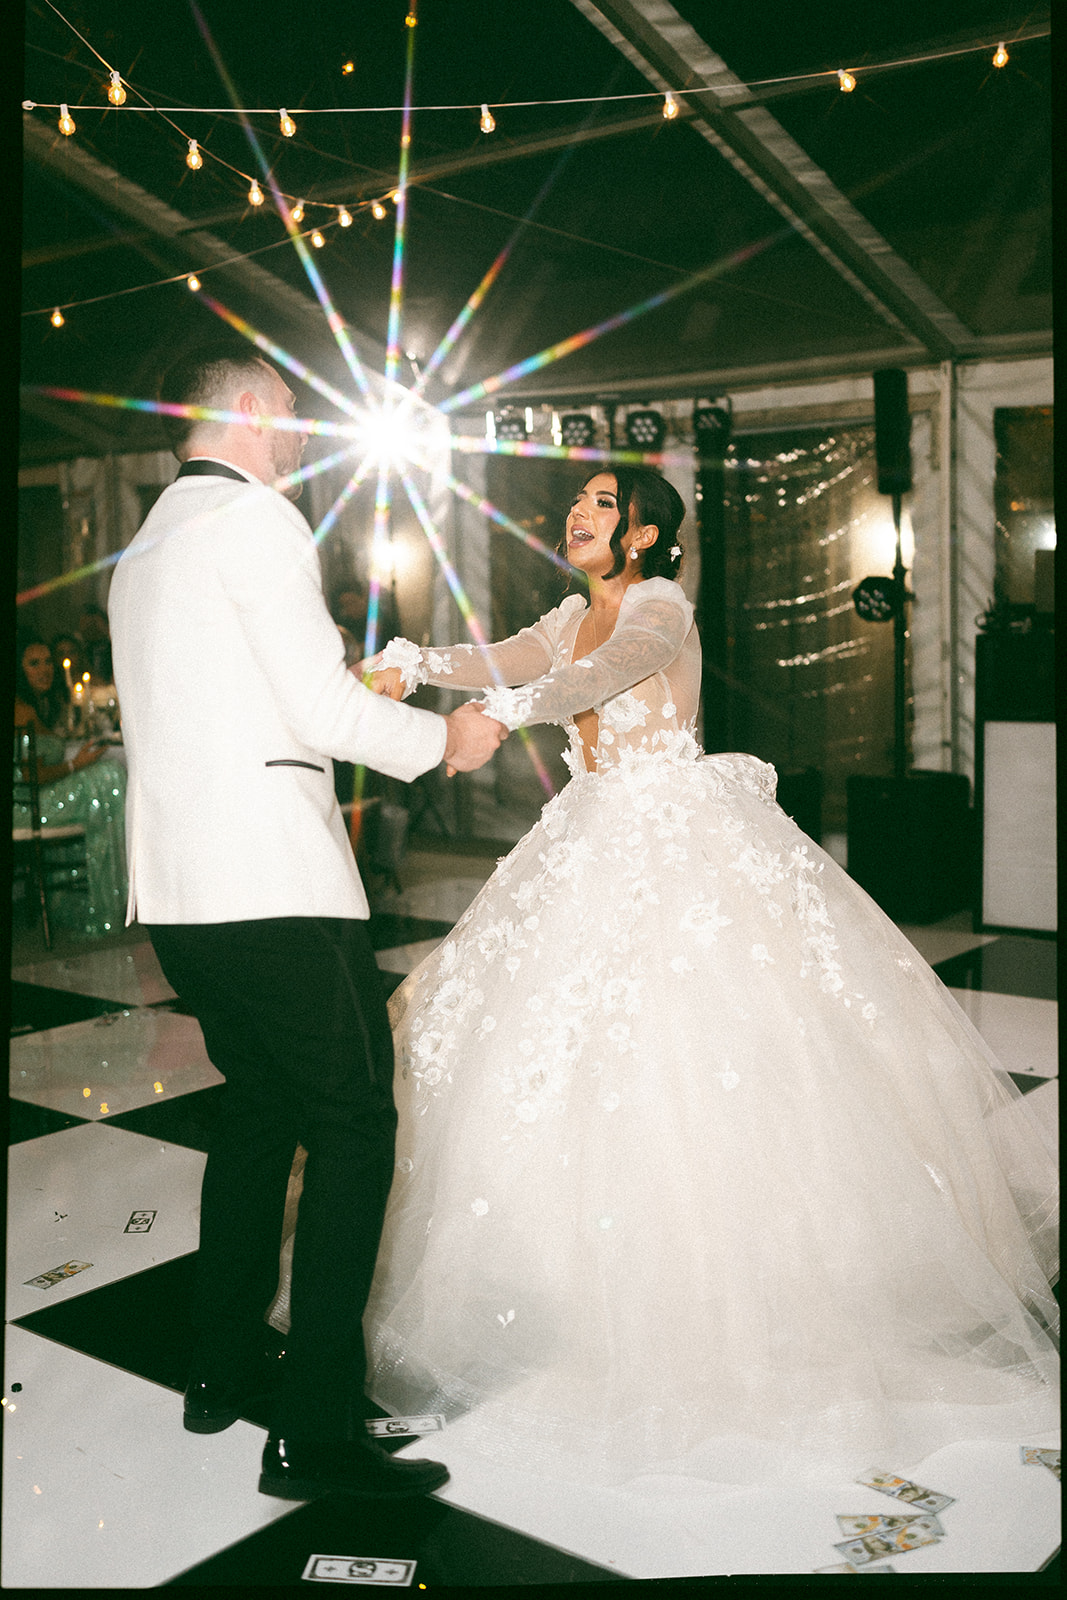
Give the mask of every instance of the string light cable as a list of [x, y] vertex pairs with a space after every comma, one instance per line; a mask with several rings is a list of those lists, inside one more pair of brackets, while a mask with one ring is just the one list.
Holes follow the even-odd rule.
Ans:
[[[496, 124], [490, 113], [502, 110], [574, 105], [588, 105], [645, 100], [665, 101], [667, 120], [673, 120], [672, 103], [709, 96], [742, 96], [760, 89], [833, 80], [840, 89], [842, 76], [854, 77], [858, 69], [864, 76], [971, 54], [995, 51], [995, 65], [1002, 66], [1009, 58], [1004, 42], [1021, 43], [1050, 36], [1052, 27], [1045, 25], [1028, 28], [1024, 25], [1013, 34], [995, 35], [963, 45], [936, 49], [890, 60], [867, 62], [859, 69], [838, 67], [718, 85], [714, 83], [595, 96], [576, 96], [504, 101], [437, 103], [411, 105], [411, 113], [474, 111]], [[164, 117], [168, 114], [247, 115], [279, 117], [279, 107], [247, 107], [238, 113], [233, 106], [155, 106], [146, 101], [144, 106], [121, 109], [149, 109]], [[404, 105], [300, 107], [300, 116], [337, 116], [403, 113]], [[111, 74], [114, 70], [53, 5], [51, 0], [45, 0]], [[28, 100], [22, 102], [23, 110], [58, 110], [60, 103]], [[119, 109], [110, 103], [97, 106], [82, 104], [81, 111]], [[282, 124], [283, 133], [290, 131]]]

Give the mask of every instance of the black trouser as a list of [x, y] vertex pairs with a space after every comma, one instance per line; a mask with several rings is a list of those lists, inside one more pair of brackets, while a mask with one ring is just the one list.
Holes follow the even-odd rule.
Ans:
[[352, 1437], [360, 1430], [366, 1369], [361, 1319], [371, 1283], [393, 1168], [396, 1114], [392, 1096], [392, 1041], [378, 971], [364, 922], [346, 919], [274, 918], [221, 924], [157, 925], [148, 929], [166, 978], [199, 1020], [209, 1057], [227, 1081], [203, 1179], [195, 1316], [198, 1332], [196, 1374], [223, 1378], [244, 1366], [263, 1333], [263, 1318], [278, 1285], [280, 1239], [289, 1173], [298, 1141], [308, 1150], [294, 1250], [291, 1301], [292, 1323], [272, 1426], [286, 1438], [325, 1439]]

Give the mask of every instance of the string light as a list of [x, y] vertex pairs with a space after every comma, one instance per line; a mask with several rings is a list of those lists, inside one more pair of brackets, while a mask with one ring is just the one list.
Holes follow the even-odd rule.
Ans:
[[187, 276], [187, 284], [190, 291], [195, 292], [200, 290], [201, 286], [199, 278], [194, 273]]
[[296, 132], [296, 125], [284, 107], [280, 108], [280, 129], [283, 135], [287, 137], [292, 137]]
[[66, 103], [62, 103], [60, 109], [61, 114], [58, 123], [58, 127], [61, 133], [68, 137], [72, 136], [76, 130], [76, 126], [70, 114]]
[[188, 140], [188, 150], [186, 158], [186, 164], [189, 169], [195, 171], [201, 169], [203, 165], [203, 158], [199, 150], [198, 143], [195, 139]]
[[320, 249], [324, 246], [325, 241], [321, 232], [316, 229], [311, 236], [311, 243], [315, 248]]
[[1005, 66], [1010, 58], [1003, 41], [999, 42], [995, 53], [992, 58], [992, 63], [995, 68], [1001, 68]]
[[338, 213], [338, 222], [342, 228], [347, 228], [351, 226], [353, 219], [351, 214], [345, 206], [340, 206]]
[[65, 324], [65, 318], [60, 310], [57, 306], [51, 315], [50, 321], [54, 327], [59, 328]]
[[353, 73], [355, 69], [355, 63], [350, 59], [343, 63], [341, 70], [343, 75], [349, 75]]
[[373, 217], [379, 221], [384, 220], [387, 215], [387, 210], [380, 200], [375, 200], [371, 208]]
[[388, 198], [391, 203], [395, 206], [398, 204], [400, 191], [395, 189], [389, 193]]
[[299, 225], [304, 219], [304, 202], [301, 198], [292, 209], [290, 214], [293, 222]]
[[416, 27], [418, 21], [416, 13], [416, 0], [410, 0], [410, 7], [405, 19], [405, 26], [412, 28]]
[[671, 91], [667, 91], [664, 97], [664, 101], [662, 113], [665, 120], [674, 120], [679, 115], [679, 105], [674, 95]]
[[114, 106], [120, 106], [124, 104], [127, 98], [125, 89], [122, 84], [119, 72], [113, 69], [110, 73], [110, 82], [107, 92], [108, 99]]
[[264, 200], [263, 192], [259, 185], [257, 180], [252, 179], [248, 194], [248, 202], [254, 206], [259, 206], [263, 204]]
[[856, 78], [850, 71], [843, 69], [839, 69], [837, 73], [840, 90], [846, 93], [852, 92], [856, 86]]
[[479, 126], [483, 134], [490, 134], [496, 129], [496, 122], [486, 102], [481, 104], [481, 113]]

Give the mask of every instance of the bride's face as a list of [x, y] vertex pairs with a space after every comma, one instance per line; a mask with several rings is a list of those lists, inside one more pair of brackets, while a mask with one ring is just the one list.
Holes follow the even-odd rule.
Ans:
[[609, 544], [619, 518], [616, 477], [609, 472], [593, 476], [574, 497], [567, 517], [566, 528], [567, 557], [571, 564], [591, 576], [602, 576], [611, 570], [615, 558]]

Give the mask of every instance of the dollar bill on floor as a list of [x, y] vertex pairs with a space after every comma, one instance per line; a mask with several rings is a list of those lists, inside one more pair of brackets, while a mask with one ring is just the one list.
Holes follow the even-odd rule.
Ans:
[[881, 1564], [861, 1569], [847, 1562], [812, 1570], [817, 1574], [857, 1574], [872, 1575], [884, 1573], [894, 1574], [897, 1569], [885, 1564]]
[[417, 1436], [443, 1430], [445, 1426], [445, 1419], [443, 1415], [420, 1415], [422, 1416], [370, 1418], [366, 1422], [367, 1432], [373, 1437], [396, 1437]]
[[360, 1558], [312, 1554], [309, 1559], [302, 1574], [302, 1582], [323, 1582], [410, 1587], [416, 1568], [415, 1560], [393, 1560], [377, 1558]]
[[883, 1533], [901, 1526], [913, 1520], [919, 1513], [903, 1514], [894, 1516], [874, 1513], [866, 1514], [839, 1514], [835, 1517], [840, 1530], [846, 1537], [859, 1537], [873, 1533]]
[[903, 1526], [865, 1535], [859, 1538], [835, 1543], [835, 1547], [849, 1561], [857, 1565], [862, 1565], [938, 1542], [944, 1534], [935, 1516], [918, 1516]]
[[1020, 1446], [1020, 1458], [1023, 1465], [1040, 1464], [1046, 1466], [1059, 1479], [1061, 1475], [1061, 1451], [1056, 1449], [1028, 1446]]
[[955, 1503], [955, 1498], [919, 1485], [912, 1481], [880, 1469], [874, 1469], [855, 1480], [860, 1484], [874, 1488], [922, 1511], [936, 1513]]

